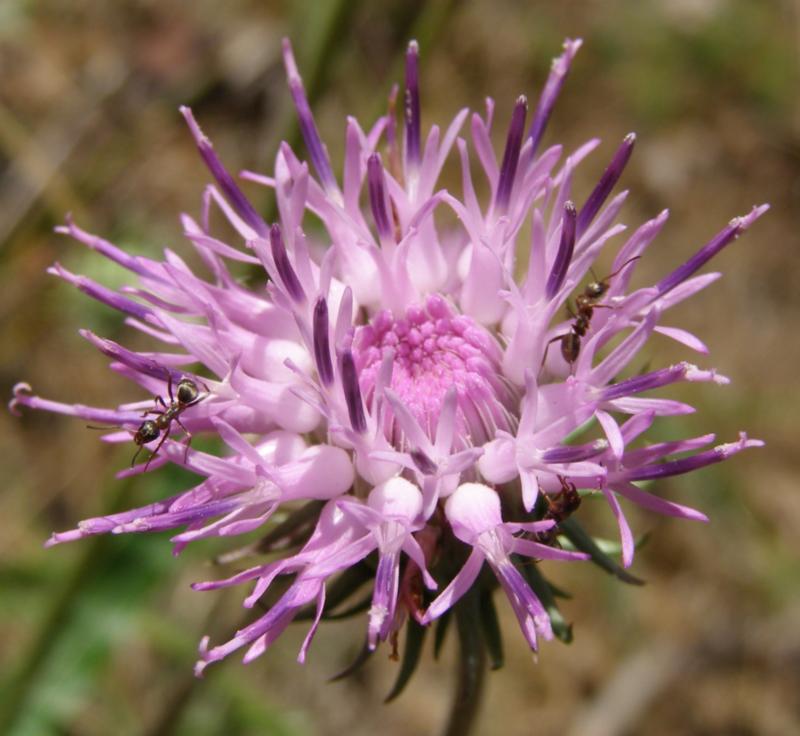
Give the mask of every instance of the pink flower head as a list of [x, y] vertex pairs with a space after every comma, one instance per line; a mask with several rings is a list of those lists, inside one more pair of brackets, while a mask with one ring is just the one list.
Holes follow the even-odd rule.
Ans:
[[[661, 498], [639, 483], [693, 470], [762, 443], [745, 438], [702, 451], [713, 435], [647, 446], [639, 440], [654, 421], [694, 410], [661, 394], [676, 382], [728, 384], [715, 370], [684, 362], [637, 374], [643, 352], [654, 333], [673, 339], [702, 358], [708, 351], [699, 338], [662, 320], [673, 306], [703, 289], [720, 275], [698, 271], [767, 211], [764, 204], [729, 222], [690, 258], [653, 285], [632, 285], [637, 267], [668, 218], [665, 210], [623, 239], [618, 216], [628, 192], [613, 193], [635, 146], [635, 135], [626, 135], [584, 203], [573, 202], [572, 183], [578, 164], [600, 144], [594, 139], [573, 151], [541, 146], [548, 120], [581, 41], [567, 40], [528, 121], [528, 101], [522, 96], [497, 116], [490, 99], [484, 112], [460, 111], [446, 128], [422, 131], [417, 44], [408, 47], [402, 135], [392, 110], [367, 128], [347, 118], [343, 170], [335, 173], [310, 109], [289, 41], [283, 43], [283, 58], [309, 161], [282, 143], [271, 173], [231, 176], [188, 108], [180, 109], [211, 176], [199, 218], [181, 216], [182, 231], [203, 264], [196, 272], [172, 249], [157, 260], [131, 255], [70, 221], [56, 229], [128, 270], [132, 285], [114, 290], [56, 264], [50, 272], [124, 315], [128, 325], [153, 340], [153, 350], [138, 353], [85, 330], [81, 335], [111, 360], [111, 368], [139, 385], [141, 399], [110, 409], [51, 401], [18, 383], [10, 406], [59, 412], [116, 428], [103, 439], [147, 448], [155, 454], [119, 475], [153, 472], [170, 462], [196, 473], [197, 485], [155, 504], [81, 522], [76, 529], [52, 535], [49, 545], [95, 534], [170, 530], [176, 553], [199, 537], [236, 536], [263, 528], [263, 541], [238, 552], [279, 552], [278, 558], [195, 588], [200, 591], [254, 580], [246, 607], [262, 602], [278, 576], [294, 576], [275, 604], [225, 644], [210, 648], [204, 639], [197, 671], [245, 646], [247, 661], [260, 655], [300, 612], [312, 610], [313, 625], [300, 653], [301, 661], [327, 605], [334, 607], [357, 589], [347, 588], [350, 570], [374, 578], [366, 620], [368, 650], [393, 637], [403, 622], [416, 627], [448, 614], [468, 591], [491, 577], [478, 575], [485, 563], [505, 590], [529, 646], [553, 635], [548, 607], [519, 563], [538, 573], [535, 560], [573, 560], [602, 555], [572, 513], [583, 496], [604, 497], [619, 524], [623, 566], [633, 561], [634, 539], [622, 506], [631, 502], [660, 513], [702, 520], [704, 514]], [[278, 220], [268, 224], [242, 190], [242, 180], [274, 191]], [[231, 276], [229, 262], [245, 263], [262, 274], [262, 284], [250, 289]], [[221, 456], [194, 449], [191, 435], [214, 434], [226, 445]], [[459, 193], [442, 189], [439, 177], [448, 159], [461, 167]], [[238, 235], [230, 244], [216, 236], [209, 222], [218, 210]], [[600, 280], [591, 269], [602, 250], [614, 250], [611, 272]], [[502, 153], [491, 145], [496, 117], [509, 119]], [[488, 181], [489, 198], [479, 200], [472, 177], [477, 170]], [[191, 402], [174, 393], [183, 380], [197, 391]], [[454, 578], [452, 552], [467, 559]], [[436, 215], [454, 215], [458, 226], [444, 227]], [[323, 226], [317, 235], [305, 230], [310, 217]], [[564, 551], [557, 540], [568, 538], [580, 552]], [[348, 594], [326, 603], [333, 587]]]

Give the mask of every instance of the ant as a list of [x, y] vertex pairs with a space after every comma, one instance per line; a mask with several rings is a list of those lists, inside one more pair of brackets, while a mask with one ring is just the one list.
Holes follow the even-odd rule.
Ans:
[[553, 338], [549, 341], [541, 364], [544, 365], [550, 343], [560, 340], [561, 353], [564, 360], [572, 367], [580, 354], [581, 341], [588, 331], [595, 308], [613, 308], [609, 305], [602, 305], [597, 303], [607, 292], [610, 287], [610, 281], [628, 265], [642, 256], [634, 256], [623, 263], [616, 271], [602, 279], [589, 282], [582, 293], [575, 298], [575, 302], [577, 314], [575, 314], [567, 303], [568, 312], [574, 321], [570, 326], [569, 331]]
[[169, 436], [174, 420], [186, 434], [186, 444], [184, 456], [184, 462], [192, 439], [191, 434], [179, 418], [185, 409], [196, 404], [203, 398], [197, 385], [193, 380], [183, 377], [178, 383], [176, 391], [173, 395], [173, 386], [172, 375], [168, 372], [168, 392], [170, 400], [168, 405], [160, 395], [155, 397], [156, 408], [145, 411], [142, 416], [154, 414], [156, 418], [143, 421], [133, 436], [133, 440], [138, 447], [131, 462], [132, 467], [145, 444], [152, 442], [161, 437], [160, 441], [148, 459], [144, 469], [146, 471], [150, 463], [157, 455], [161, 447]]
[[574, 484], [570, 482], [564, 477], [559, 475], [558, 478], [562, 488], [552, 499], [545, 494], [544, 498], [547, 504], [547, 509], [544, 514], [543, 520], [553, 520], [555, 525], [539, 535], [540, 541], [545, 544], [551, 544], [555, 541], [557, 526], [577, 510], [581, 502], [581, 497]]

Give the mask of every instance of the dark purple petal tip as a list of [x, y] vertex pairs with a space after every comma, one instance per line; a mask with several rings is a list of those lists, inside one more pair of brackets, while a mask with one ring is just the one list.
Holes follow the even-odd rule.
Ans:
[[421, 473], [425, 475], [434, 475], [437, 470], [436, 464], [420, 449], [413, 449], [409, 454], [414, 463]]
[[325, 297], [321, 297], [316, 301], [313, 317], [313, 341], [315, 360], [320, 379], [325, 386], [330, 386], [333, 381], [333, 371], [330, 346], [328, 309]]
[[632, 153], [636, 138], [635, 133], [629, 133], [623, 140], [603, 174], [581, 209], [577, 222], [577, 232], [579, 237], [585, 232], [607, 199], [609, 195], [620, 178]]
[[515, 178], [523, 138], [528, 106], [527, 98], [521, 95], [517, 100], [511, 118], [504, 155], [501, 167], [495, 199], [495, 206], [501, 211], [505, 211], [508, 206]]
[[689, 260], [659, 282], [656, 286], [658, 294], [662, 296], [690, 277], [727, 245], [735, 240], [769, 209], [769, 204], [763, 204], [755, 207], [747, 215], [733, 219]]
[[682, 474], [693, 471], [711, 464], [723, 461], [745, 449], [764, 446], [764, 442], [760, 440], [749, 439], [745, 433], [740, 433], [738, 441], [719, 445], [710, 450], [688, 457], [633, 469], [626, 471], [625, 476], [627, 480], [632, 481], [648, 480]]
[[289, 260], [283, 240], [280, 226], [276, 223], [271, 226], [270, 231], [270, 238], [271, 250], [277, 271], [289, 296], [296, 302], [303, 302], [305, 299], [305, 293]]
[[284, 38], [282, 44], [283, 59], [291, 95], [293, 99], [298, 117], [299, 126], [310, 157], [324, 189], [329, 192], [338, 192], [338, 186], [330, 162], [326, 148], [319, 135], [294, 56], [292, 47], [288, 38]]
[[687, 362], [682, 362], [665, 368], [633, 377], [608, 386], [600, 391], [601, 400], [609, 401], [629, 396], [684, 380], [691, 382], [712, 382], [722, 385], [729, 383], [729, 379], [713, 370], [701, 370], [696, 366]]
[[546, 284], [546, 297], [551, 300], [561, 287], [566, 276], [573, 254], [576, 235], [576, 222], [577, 212], [573, 202], [567, 201], [564, 206], [561, 237], [558, 251]]
[[370, 206], [378, 233], [381, 239], [388, 239], [391, 235], [391, 226], [386, 201], [384, 172], [379, 153], [372, 153], [368, 159], [368, 185]]
[[406, 56], [405, 70], [406, 78], [404, 101], [405, 138], [406, 152], [406, 165], [414, 169], [418, 167], [420, 159], [421, 126], [420, 114], [419, 79], [418, 71], [419, 49], [417, 42], [412, 40], [409, 44]]
[[580, 39], [573, 40], [567, 39], [563, 44], [564, 51], [560, 57], [554, 58], [550, 73], [540, 96], [530, 127], [529, 136], [532, 142], [533, 151], [537, 150], [542, 138], [557, 98], [564, 83], [573, 59], [582, 44]]
[[221, 189], [224, 195], [239, 216], [261, 237], [266, 237], [267, 225], [246, 197], [219, 159], [210, 141], [203, 133], [195, 119], [190, 108], [181, 105], [180, 111], [186, 121], [195, 140], [199, 152], [209, 170]]
[[352, 429], [359, 433], [365, 432], [367, 427], [357, 372], [351, 350], [346, 350], [342, 353], [341, 362], [341, 375], [344, 394]]

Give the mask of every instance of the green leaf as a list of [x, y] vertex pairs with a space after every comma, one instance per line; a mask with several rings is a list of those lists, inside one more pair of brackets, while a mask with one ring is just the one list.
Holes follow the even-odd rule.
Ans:
[[369, 648], [368, 641], [365, 640], [364, 644], [353, 662], [344, 669], [329, 679], [330, 682], [338, 681], [346, 678], [353, 674], [357, 671], [367, 662], [374, 652], [375, 651]]
[[629, 573], [607, 554], [600, 547], [575, 518], [570, 518], [561, 522], [559, 530], [571, 541], [575, 548], [590, 555], [591, 560], [600, 567], [620, 580], [626, 583], [636, 585], [644, 585], [644, 581]]
[[386, 703], [390, 702], [400, 695], [409, 681], [419, 663], [427, 627], [423, 627], [414, 619], [410, 616], [406, 629], [406, 635], [404, 651], [399, 673], [394, 685], [385, 699]]
[[496, 609], [494, 603], [492, 591], [483, 591], [480, 600], [480, 619], [481, 627], [491, 663], [491, 670], [497, 670], [503, 667], [504, 661], [502, 635]]
[[[622, 548], [621, 542], [617, 539], [612, 539], [593, 537], [594, 541], [602, 552], [610, 556], [621, 556]], [[649, 541], [650, 533], [645, 533], [635, 540], [634, 546], [637, 551]], [[564, 549], [573, 551], [578, 548], [569, 540], [564, 540], [562, 545]]]
[[448, 630], [451, 619], [451, 614], [449, 610], [437, 620], [436, 627], [434, 634], [434, 644], [433, 653], [434, 659], [438, 659]]

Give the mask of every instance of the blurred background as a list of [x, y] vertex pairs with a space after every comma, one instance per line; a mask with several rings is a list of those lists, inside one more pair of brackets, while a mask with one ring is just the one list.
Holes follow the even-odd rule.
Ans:
[[[710, 345], [711, 356], [691, 356], [656, 340], [653, 364], [685, 357], [730, 375], [732, 387], [685, 386], [679, 396], [700, 407], [697, 414], [663, 421], [655, 436], [675, 437], [714, 431], [727, 442], [743, 428], [768, 444], [724, 464], [661, 483], [663, 494], [702, 509], [713, 520], [706, 526], [630, 511], [637, 530], [651, 534], [633, 569], [648, 585], [631, 589], [591, 566], [561, 566], [551, 571], [555, 581], [575, 595], [561, 607], [576, 629], [573, 644], [545, 643], [535, 664], [503, 602], [507, 666], [489, 674], [479, 735], [800, 734], [800, 507], [798, 433], [798, 200], [800, 196], [800, 109], [798, 105], [798, 5], [791, 0], [610, 0], [564, 3], [512, 0], [331, 0], [327, 2], [2, 0], [0, 9], [0, 394], [9, 396], [14, 382], [28, 380], [44, 397], [107, 406], [142, 397], [106, 368], [106, 360], [76, 334], [81, 326], [129, 345], [145, 345], [112, 313], [44, 272], [53, 260], [115, 286], [125, 277], [88, 251], [51, 231], [69, 211], [85, 227], [137, 253], [156, 256], [167, 246], [186, 256], [177, 214], [197, 213], [207, 176], [176, 108], [189, 103], [230, 169], [270, 170], [279, 139], [299, 140], [278, 54], [282, 35], [292, 38], [322, 134], [338, 164], [347, 113], [369, 123], [382, 113], [391, 83], [402, 80], [402, 55], [409, 37], [421, 41], [423, 124], [445, 123], [464, 105], [480, 110], [487, 95], [495, 97], [501, 136], [518, 93], [535, 99], [565, 36], [585, 39], [545, 138], [572, 147], [595, 135], [605, 142], [577, 173], [577, 200], [582, 201], [623, 135], [635, 129], [639, 142], [622, 184], [633, 191], [621, 218], [633, 227], [669, 206], [670, 221], [637, 270], [638, 286], [651, 282], [682, 261], [733, 217], [766, 200], [773, 208], [749, 233], [715, 260], [726, 277], [676, 310], [671, 323], [693, 330]], [[361, 648], [364, 620], [322, 625], [305, 667], [294, 662], [305, 627], [292, 627], [266, 656], [245, 667], [234, 656], [197, 682], [191, 674], [199, 636], [226, 637], [241, 620], [241, 592], [192, 593], [189, 583], [218, 576], [208, 559], [222, 549], [209, 543], [173, 559], [166, 535], [95, 539], [46, 551], [41, 546], [52, 530], [72, 527], [79, 519], [159, 498], [192, 482], [178, 471], [163, 470], [137, 482], [116, 481], [113, 473], [129, 464], [130, 448], [105, 446], [81, 421], [27, 411], [21, 419], [0, 411], [0, 733], [6, 735], [429, 734], [440, 730], [453, 688], [453, 641], [437, 663], [430, 656], [399, 700], [382, 705], [399, 667], [381, 650], [358, 675], [342, 682], [327, 683]], [[607, 515], [588, 510], [594, 528], [613, 536]], [[269, 212], [269, 196], [250, 188], [257, 203]]]

